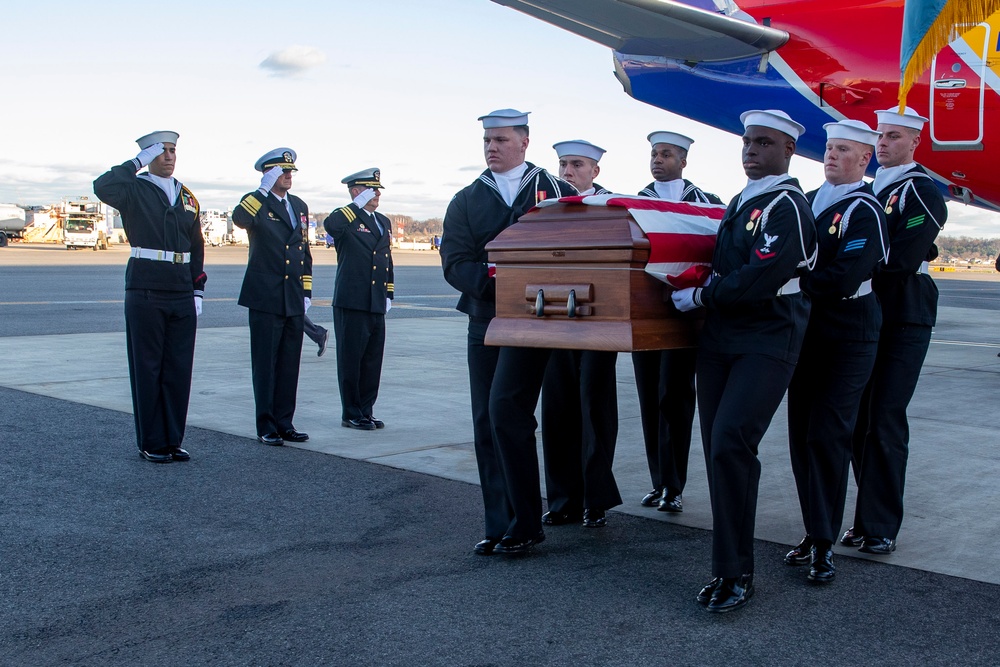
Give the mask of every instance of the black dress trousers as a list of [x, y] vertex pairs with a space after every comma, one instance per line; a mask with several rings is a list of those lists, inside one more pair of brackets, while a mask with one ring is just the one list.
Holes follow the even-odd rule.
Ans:
[[255, 399], [257, 436], [292, 429], [296, 401], [303, 332], [303, 315], [283, 316], [249, 308], [249, 321], [252, 368], [252, 381]]
[[163, 453], [180, 446], [183, 440], [190, 394], [197, 323], [193, 297], [190, 292], [177, 292], [143, 289], [128, 289], [125, 296], [125, 309], [127, 352], [138, 448], [153, 453]]

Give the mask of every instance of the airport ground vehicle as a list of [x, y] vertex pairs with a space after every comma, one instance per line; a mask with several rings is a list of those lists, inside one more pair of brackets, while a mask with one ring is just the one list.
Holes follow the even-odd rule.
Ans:
[[64, 232], [64, 242], [67, 249], [86, 248], [107, 250], [109, 244], [108, 240], [107, 223], [99, 202], [92, 201], [88, 198], [82, 198], [75, 201], [65, 201], [62, 208], [62, 225]]

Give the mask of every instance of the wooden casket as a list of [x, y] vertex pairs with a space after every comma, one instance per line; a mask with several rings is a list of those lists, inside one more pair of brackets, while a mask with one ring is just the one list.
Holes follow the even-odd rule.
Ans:
[[701, 322], [701, 313], [679, 313], [669, 300], [672, 288], [644, 271], [650, 256], [650, 242], [626, 208], [563, 202], [530, 211], [486, 245], [490, 262], [496, 265], [496, 315], [486, 334], [487, 345], [610, 351], [635, 351], [694, 347]]

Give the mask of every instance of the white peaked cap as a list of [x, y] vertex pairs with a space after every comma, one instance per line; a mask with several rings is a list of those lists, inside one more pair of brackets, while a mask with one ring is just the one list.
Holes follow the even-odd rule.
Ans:
[[559, 158], [567, 156], [580, 156], [599, 161], [606, 150], [584, 140], [571, 140], [556, 143], [552, 146], [556, 151]]
[[484, 129], [523, 126], [528, 124], [528, 114], [531, 112], [523, 112], [513, 109], [498, 109], [478, 118], [483, 124]]
[[827, 139], [842, 139], [849, 140], [871, 146], [875, 146], [881, 133], [871, 129], [868, 125], [861, 121], [855, 120], [843, 120], [833, 123], [826, 123], [823, 127], [827, 134]]
[[694, 140], [682, 134], [666, 131], [655, 131], [646, 136], [652, 146], [662, 143], [673, 145], [688, 151]]
[[177, 132], [169, 131], [156, 131], [138, 138], [136, 142], [142, 150], [158, 143], [171, 143], [176, 145], [179, 135]]
[[919, 115], [911, 108], [906, 106], [903, 114], [899, 114], [897, 106], [889, 109], [875, 112], [878, 119], [878, 124], [886, 124], [895, 125], [920, 130], [929, 119]]
[[745, 129], [751, 126], [758, 126], [771, 128], [782, 132], [797, 140], [805, 131], [805, 127], [792, 119], [783, 110], [753, 110], [747, 111], [740, 115], [740, 119]]
[[293, 149], [285, 147], [281, 147], [272, 150], [260, 157], [255, 163], [254, 167], [256, 171], [264, 172], [275, 166], [280, 166], [284, 170], [298, 170], [294, 163], [297, 159], [297, 154]]

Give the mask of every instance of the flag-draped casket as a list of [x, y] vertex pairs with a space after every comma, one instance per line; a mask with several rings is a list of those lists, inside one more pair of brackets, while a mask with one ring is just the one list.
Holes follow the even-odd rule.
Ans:
[[496, 265], [497, 314], [489, 328], [485, 342], [490, 345], [617, 351], [631, 351], [694, 347], [700, 322], [698, 314], [682, 314], [672, 307], [669, 296], [673, 289], [701, 285], [709, 275], [716, 233], [725, 208], [721, 206], [613, 195], [570, 197], [542, 202], [487, 245], [490, 262]]

